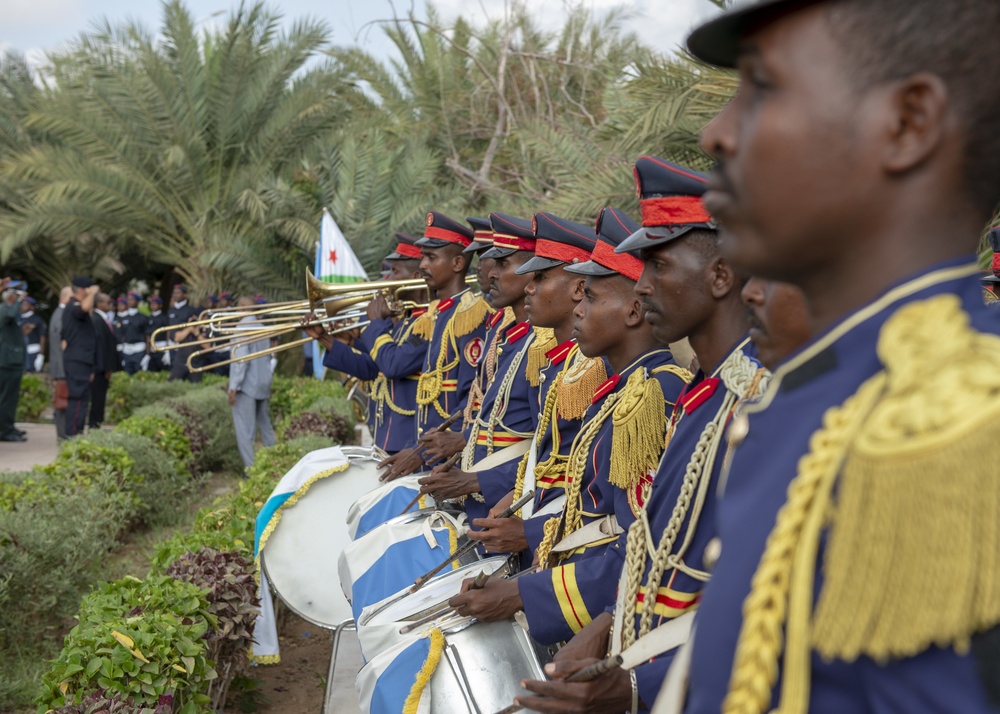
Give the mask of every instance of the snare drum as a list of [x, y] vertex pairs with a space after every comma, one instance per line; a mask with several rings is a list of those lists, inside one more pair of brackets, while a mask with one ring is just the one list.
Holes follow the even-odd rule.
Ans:
[[[363, 655], [368, 660], [409, 637], [400, 633], [400, 628], [409, 623], [418, 621], [429, 615], [446, 607], [448, 600], [458, 594], [465, 579], [476, 577], [481, 571], [490, 574], [510, 572], [508, 565], [510, 558], [506, 556], [494, 556], [439, 575], [414, 593], [409, 593], [409, 586], [390, 597], [364, 608], [357, 621], [358, 636]], [[431, 628], [432, 623], [421, 629]]]
[[408, 512], [435, 507], [435, 500], [429, 495], [423, 495], [417, 502], [413, 503], [420, 490], [418, 480], [428, 474], [424, 472], [394, 480], [364, 495], [350, 507], [347, 517], [347, 526], [352, 538], [358, 538], [380, 525], [404, 513], [404, 509]]
[[[443, 629], [444, 646], [430, 680], [421, 692], [418, 711], [433, 714], [486, 714], [499, 711], [512, 703], [515, 696], [528, 693], [518, 685], [522, 679], [544, 680], [543, 665], [552, 659], [547, 650], [536, 646], [522, 627], [512, 620], [489, 623], [466, 619]], [[375, 657], [362, 668], [356, 681], [360, 707], [363, 712], [400, 712], [417, 678], [433, 647], [434, 640], [422, 635], [403, 642]]]
[[379, 450], [357, 447], [341, 447], [351, 463], [346, 470], [317, 480], [298, 499], [294, 506], [283, 508], [280, 519], [260, 552], [261, 565], [269, 582], [283, 602], [300, 617], [319, 626], [334, 627], [352, 616], [351, 609], [339, 586], [335, 555], [351, 542], [345, 521], [349, 504], [379, 485], [376, 465], [385, 457]]
[[[435, 567], [468, 542], [465, 513], [426, 509], [400, 516], [381, 525], [346, 546], [341, 553], [339, 563], [340, 580], [343, 591], [352, 604], [355, 621], [367, 605], [378, 602], [412, 584], [415, 580]], [[454, 569], [463, 564], [480, 560], [478, 553], [473, 549], [448, 569]]]

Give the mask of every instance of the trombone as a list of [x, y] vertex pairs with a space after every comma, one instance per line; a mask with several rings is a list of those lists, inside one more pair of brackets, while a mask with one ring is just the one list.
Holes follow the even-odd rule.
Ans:
[[[422, 278], [349, 284], [330, 284], [322, 282], [306, 270], [308, 300], [281, 307], [281, 316], [269, 316], [266, 324], [256, 319], [264, 311], [246, 311], [237, 319], [237, 312], [227, 309], [197, 322], [208, 327], [215, 334], [199, 340], [168, 346], [168, 348], [199, 347], [186, 361], [190, 371], [199, 372], [237, 362], [247, 361], [303, 345], [311, 341], [313, 337], [305, 337], [226, 360], [204, 365], [193, 364], [197, 359], [221, 347], [223, 343], [234, 350], [316, 325], [327, 325], [327, 334], [338, 334], [366, 326], [369, 321], [365, 319], [367, 304], [379, 293], [390, 299], [390, 305], [395, 312], [411, 309], [427, 308], [429, 302], [404, 299], [406, 293], [418, 290], [426, 292], [426, 283]], [[192, 326], [196, 323], [188, 323], [170, 328], [176, 330]], [[347, 322], [351, 324], [331, 328], [332, 323]], [[241, 320], [245, 326], [239, 330], [240, 323], [232, 324], [233, 319]], [[317, 312], [326, 312], [326, 317], [317, 317]], [[234, 339], [234, 331], [244, 333]]]

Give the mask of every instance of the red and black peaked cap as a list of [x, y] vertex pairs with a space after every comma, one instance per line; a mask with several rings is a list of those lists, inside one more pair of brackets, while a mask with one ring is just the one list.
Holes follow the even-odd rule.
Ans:
[[476, 253], [480, 251], [485, 251], [493, 246], [493, 232], [489, 219], [474, 217], [467, 217], [466, 222], [472, 227], [474, 234], [473, 240], [462, 252], [469, 254]]
[[656, 246], [676, 239], [695, 229], [716, 229], [700, 198], [706, 190], [706, 175], [654, 156], [642, 156], [635, 163], [634, 172], [642, 217], [642, 227], [619, 246], [618, 252], [635, 251]]
[[536, 241], [535, 248], [535, 256], [514, 272], [523, 275], [548, 269], [560, 265], [581, 263], [589, 260], [595, 245], [595, 232], [590, 226], [566, 220], [545, 212], [540, 212], [535, 214], [532, 220]]
[[706, 63], [727, 68], [734, 68], [739, 52], [739, 41], [748, 30], [765, 25], [772, 20], [808, 4], [815, 4], [821, 0], [743, 0], [734, 4], [731, 8], [694, 29], [687, 39], [688, 50], [696, 57]]
[[473, 240], [473, 231], [467, 226], [437, 211], [430, 211], [426, 218], [426, 227], [423, 237], [416, 242], [416, 246], [430, 248], [440, 248], [450, 244], [458, 245], [464, 249]]
[[494, 212], [490, 214], [490, 221], [493, 232], [493, 247], [480, 257], [490, 259], [498, 259], [507, 257], [518, 251], [535, 252], [535, 237], [531, 221], [501, 213]]
[[619, 274], [637, 282], [643, 270], [643, 263], [635, 254], [627, 252], [617, 252], [617, 248], [641, 226], [620, 210], [612, 207], [606, 207], [601, 210], [596, 223], [597, 240], [589, 262], [565, 266], [566, 271], [585, 275], [602, 277]]
[[397, 245], [394, 251], [386, 256], [384, 260], [390, 261], [401, 260], [409, 260], [413, 259], [420, 260], [422, 256], [420, 249], [417, 245], [418, 239], [407, 234], [396, 232], [395, 236], [397, 240]]

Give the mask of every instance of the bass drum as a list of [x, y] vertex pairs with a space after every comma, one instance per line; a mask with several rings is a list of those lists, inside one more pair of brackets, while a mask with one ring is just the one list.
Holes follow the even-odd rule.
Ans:
[[298, 499], [295, 505], [284, 509], [280, 519], [259, 554], [262, 569], [279, 598], [294, 612], [305, 620], [322, 627], [335, 627], [352, 616], [351, 606], [339, 587], [336, 556], [352, 541], [346, 525], [348, 507], [361, 496], [379, 486], [377, 464], [387, 456], [379, 449], [346, 446], [341, 449], [351, 463], [346, 470], [317, 480]]
[[[509, 556], [496, 556], [468, 564], [435, 577], [414, 593], [410, 593], [409, 587], [380, 602], [370, 605], [363, 610], [357, 622], [358, 636], [362, 651], [367, 660], [406, 639], [407, 635], [400, 634], [401, 627], [420, 620], [446, 607], [448, 600], [460, 592], [463, 581], [468, 578], [474, 578], [484, 571], [488, 575], [506, 575], [510, 573]], [[431, 622], [420, 629], [425, 629], [436, 626]]]
[[[483, 623], [467, 618], [457, 623], [442, 623], [444, 646], [430, 680], [421, 692], [417, 711], [432, 714], [491, 714], [511, 705], [515, 696], [527, 694], [519, 685], [523, 679], [546, 680], [542, 666], [552, 659], [547, 650], [534, 644], [522, 626], [511, 620]], [[373, 658], [361, 670], [355, 684], [359, 697], [359, 705], [363, 712], [403, 712], [403, 706], [427, 660], [421, 661], [422, 649], [415, 658], [413, 651], [421, 646], [428, 649], [427, 638], [416, 637], [401, 643]]]
[[[339, 557], [340, 581], [343, 591], [350, 602], [356, 621], [365, 606], [380, 601], [412, 585], [414, 581], [444, 561], [468, 542], [465, 512], [425, 509], [397, 517], [375, 528], [345, 547]], [[472, 549], [460, 558], [452, 568], [481, 559], [476, 550]]]
[[353, 503], [348, 511], [347, 520], [348, 529], [352, 538], [357, 539], [382, 524], [405, 513], [435, 507], [435, 501], [431, 496], [425, 495], [417, 499], [420, 490], [419, 479], [425, 477], [428, 471], [396, 479], [369, 492]]

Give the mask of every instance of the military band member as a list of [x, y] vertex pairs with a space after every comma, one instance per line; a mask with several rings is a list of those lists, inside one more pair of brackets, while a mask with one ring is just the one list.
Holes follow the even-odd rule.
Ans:
[[425, 433], [444, 423], [449, 417], [463, 409], [479, 362], [483, 355], [485, 323], [488, 306], [465, 285], [465, 278], [470, 262], [470, 256], [462, 251], [472, 242], [473, 232], [468, 227], [436, 211], [427, 214], [425, 233], [417, 243], [421, 250], [420, 270], [436, 301], [414, 328], [414, 332], [428, 335], [428, 344], [422, 364], [417, 394], [417, 418], [411, 446], [392, 456], [380, 464], [383, 480], [389, 480], [415, 472], [424, 465], [423, 453], [416, 446], [416, 441]]
[[484, 589], [464, 593], [451, 601], [464, 613], [486, 620], [503, 619], [524, 608], [533, 638], [544, 644], [558, 643], [586, 625], [608, 605], [607, 588], [583, 586], [589, 565], [577, 567], [581, 561], [600, 558], [642, 510], [644, 489], [662, 454], [668, 416], [691, 375], [674, 364], [667, 345], [656, 337], [644, 318], [644, 309], [634, 290], [644, 267], [636, 256], [614, 250], [640, 226], [616, 209], [603, 209], [597, 225], [598, 237], [589, 261], [567, 266], [568, 272], [587, 276], [584, 299], [575, 307], [575, 334], [581, 352], [590, 357], [604, 356], [613, 375], [596, 389], [567, 462], [567, 501], [561, 517], [550, 519], [535, 557], [541, 567], [559, 566], [515, 580], [491, 580]]
[[[580, 354], [572, 335], [575, 323], [574, 309], [584, 296], [585, 276], [567, 272], [567, 266], [589, 260], [595, 241], [592, 229], [543, 212], [534, 215], [535, 256], [516, 271], [531, 278], [525, 289], [525, 313], [533, 327], [552, 329], [555, 346], [544, 352], [544, 364], [539, 373], [539, 421], [532, 446], [521, 462], [510, 502], [517, 501], [525, 491], [535, 490], [535, 498], [519, 515], [506, 519], [480, 518], [472, 525], [486, 530], [470, 531], [469, 537], [483, 542], [487, 552], [495, 553], [528, 551], [521, 565], [528, 566], [544, 535], [544, 524], [552, 515], [561, 513], [566, 482], [566, 464], [571, 446], [580, 428], [585, 411], [596, 389], [607, 377], [602, 357], [592, 360]], [[510, 505], [502, 501], [496, 508]]]
[[[465, 497], [465, 509], [471, 522], [486, 516], [495, 505], [514, 488], [518, 465], [530, 444], [538, 419], [538, 364], [534, 366], [535, 378], [528, 377], [529, 355], [536, 340], [551, 342], [551, 333], [539, 335], [526, 320], [524, 289], [531, 278], [517, 274], [517, 270], [534, 256], [535, 239], [531, 221], [499, 213], [491, 213], [490, 220], [493, 232], [493, 247], [483, 255], [495, 262], [489, 273], [489, 289], [492, 305], [498, 310], [509, 311], [512, 324], [497, 331], [497, 337], [484, 357], [490, 380], [485, 386], [481, 405], [466, 433], [466, 443], [460, 468], [435, 469], [420, 481], [422, 492], [434, 494], [435, 500]], [[543, 353], [554, 344], [540, 347]]]
[[[149, 298], [150, 314], [147, 324], [146, 340], [150, 350], [149, 354], [148, 371], [157, 372], [164, 370], [164, 357], [166, 353], [159, 351], [166, 347], [168, 342], [159, 335], [155, 345], [152, 342], [153, 332], [168, 325], [168, 316], [162, 309], [162, 299], [158, 295], [154, 295]], [[158, 351], [153, 351], [154, 346]]]
[[138, 293], [130, 291], [126, 297], [125, 310], [119, 312], [116, 318], [116, 331], [121, 347], [123, 370], [128, 374], [134, 374], [142, 369], [142, 363], [147, 351], [148, 318], [139, 312], [138, 307], [141, 297]]
[[[177, 326], [196, 320], [199, 314], [199, 310], [190, 304], [188, 298], [188, 288], [182, 284], [177, 284], [172, 288], [171, 304], [167, 317], [168, 326]], [[201, 374], [189, 370], [187, 363], [188, 357], [195, 352], [194, 346], [174, 350], [170, 355], [170, 374], [169, 381], [182, 379], [192, 382], [200, 382], [202, 378]], [[168, 332], [169, 339], [175, 343], [185, 343], [194, 342], [198, 336], [198, 327], [186, 327]]]
[[38, 302], [32, 297], [25, 296], [20, 305], [20, 314], [17, 321], [23, 333], [26, 362], [25, 371], [31, 373], [40, 372], [44, 363], [44, 358], [47, 342], [47, 326], [44, 320], [35, 311]]
[[974, 250], [1000, 199], [1000, 152], [995, 123], [1000, 101], [982, 88], [1000, 74], [1000, 58], [994, 48], [1000, 5], [984, 0], [842, 0], [835, 2], [756, 1], [698, 28], [687, 43], [705, 61], [740, 68], [738, 96], [704, 132], [701, 145], [721, 162], [704, 202], [721, 224], [724, 251], [739, 269], [798, 284], [805, 292], [815, 338], [779, 367], [764, 398], [729, 428], [732, 464], [717, 511], [722, 551], [701, 606], [691, 662], [687, 712], [928, 714], [935, 711], [980, 714], [999, 711], [1000, 551], [996, 548], [1000, 471], [990, 458], [997, 414], [1000, 315], [983, 305]]
[[[705, 582], [704, 550], [714, 536], [714, 491], [724, 459], [720, 456], [723, 430], [736, 404], [758, 394], [765, 371], [748, 354], [746, 312], [740, 301], [741, 280], [721, 256], [716, 230], [700, 201], [706, 180], [699, 173], [654, 157], [641, 157], [634, 166], [644, 225], [618, 247], [619, 251], [640, 250], [644, 266], [636, 288], [656, 337], [666, 344], [687, 337], [702, 367], [678, 399], [668, 425], [667, 446], [648, 491], [645, 514], [577, 580], [594, 602], [616, 603], [581, 628], [547, 673], [559, 680], [604, 656], [609, 648], [616, 654], [650, 631], [661, 627], [684, 628], [690, 618], [677, 619], [696, 608]], [[593, 682], [580, 686], [559, 681], [527, 683], [530, 690], [541, 696], [520, 698], [527, 707], [545, 712], [561, 710], [569, 702], [592, 711], [649, 710], [672, 658], [673, 648], [654, 652], [656, 658], [628, 672], [619, 669]]]
[[489, 218], [467, 217], [466, 222], [473, 228], [473, 241], [462, 251], [467, 254], [474, 254], [478, 257], [475, 268], [481, 296], [488, 302], [490, 301], [488, 279], [489, 272], [493, 266], [494, 262], [493, 258], [484, 258], [484, 254], [493, 247], [493, 232]]
[[[372, 383], [369, 390], [370, 399], [369, 422], [375, 445], [392, 455], [413, 443], [416, 414], [416, 389], [419, 370], [427, 350], [427, 340], [413, 333], [413, 323], [425, 313], [426, 309], [407, 310], [403, 315], [396, 315], [382, 294], [378, 293], [369, 303], [367, 309], [368, 324], [351, 346], [331, 335], [321, 326], [307, 328], [306, 332], [320, 341], [326, 351], [323, 360], [324, 366]], [[421, 254], [414, 237], [396, 232], [397, 244], [395, 250], [384, 258], [391, 265], [387, 280], [402, 280], [417, 277]]]

